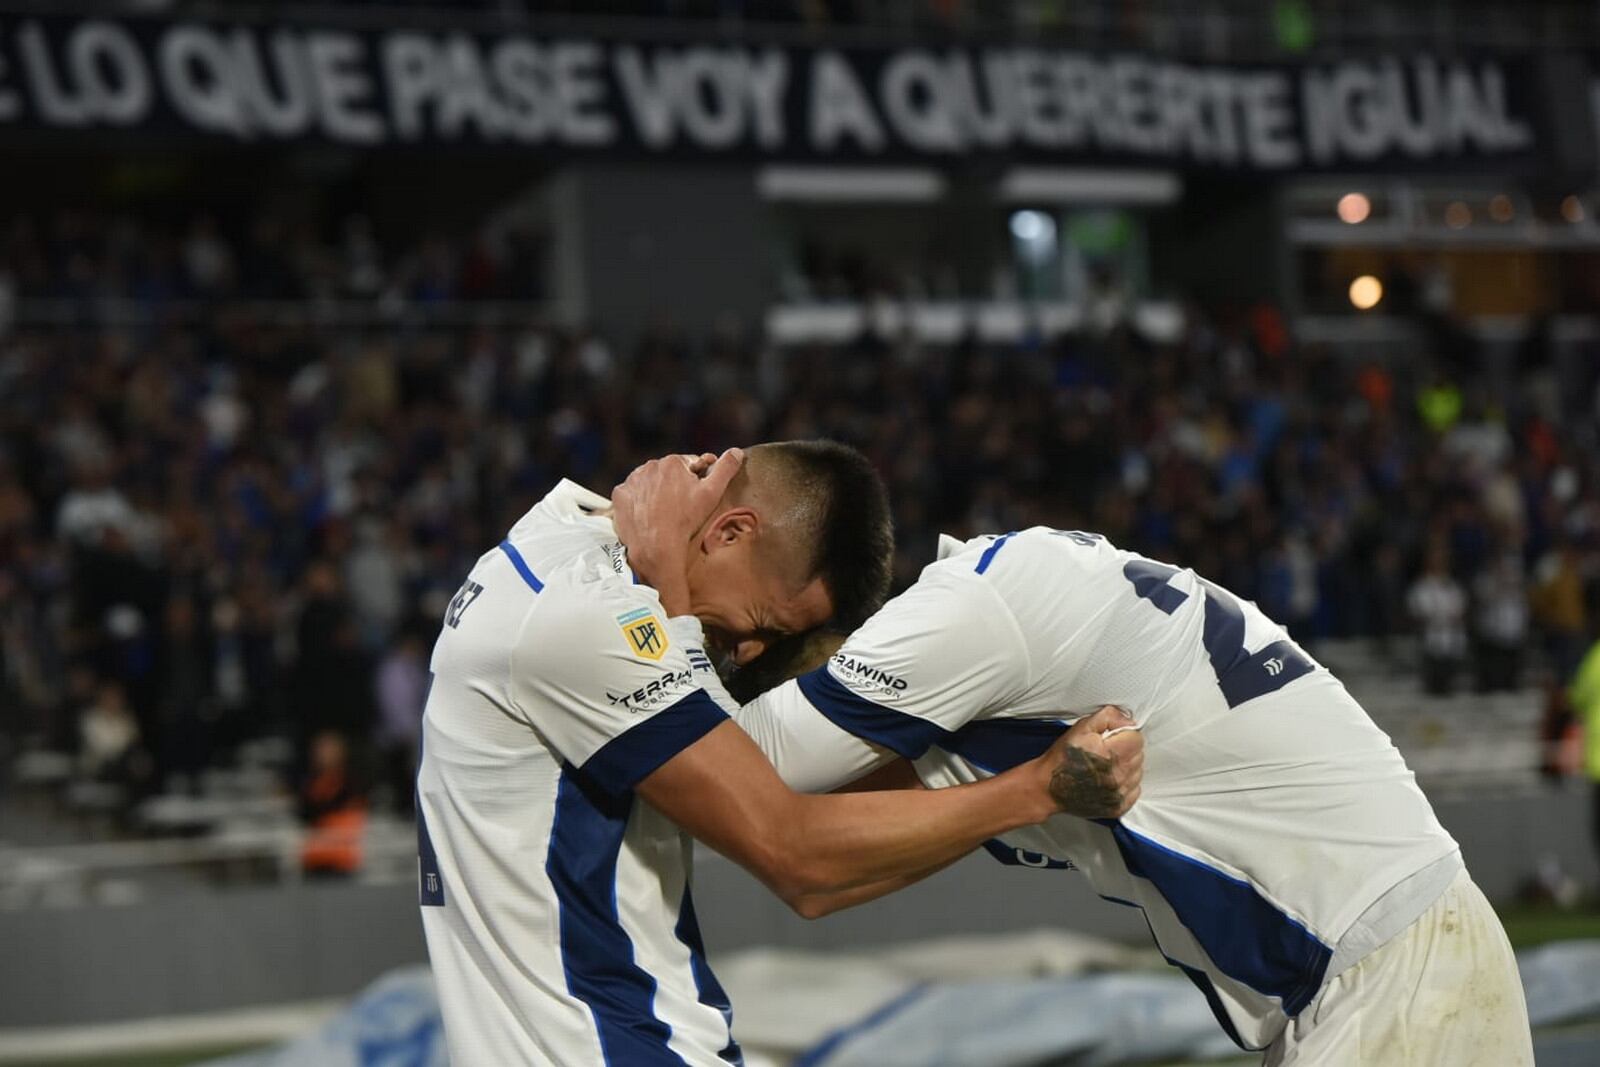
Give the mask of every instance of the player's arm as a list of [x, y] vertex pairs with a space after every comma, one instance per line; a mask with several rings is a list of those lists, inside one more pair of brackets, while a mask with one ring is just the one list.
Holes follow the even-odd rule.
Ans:
[[[741, 831], [738, 799], [715, 796], [721, 782], [683, 791], [694, 799], [673, 796], [671, 783], [641, 782], [640, 792], [691, 832], [756, 873], [801, 915], [811, 919], [882, 897], [936, 873], [992, 836], [976, 822], [965, 837], [942, 829], [922, 843], [895, 834], [874, 845], [870, 837], [860, 845], [863, 857], [880, 856], [900, 870], [886, 877], [869, 879], [849, 854], [856, 818], [875, 807], [885, 809], [880, 817], [909, 832], [916, 827], [900, 810], [938, 820], [937, 810], [918, 806], [918, 794], [930, 799], [909, 760], [841, 729], [818, 712], [792, 684], [739, 708], [727, 695], [714, 672], [706, 672], [701, 682], [733, 714], [766, 758], [754, 767], [770, 785], [778, 773], [790, 787], [854, 794], [871, 805], [851, 804], [849, 796], [809, 797], [778, 790], [772, 796], [780, 803], [764, 812], [778, 831], [801, 835], [770, 856], [738, 851], [751, 841], [772, 840], [770, 833]], [[1137, 799], [1142, 767], [1142, 738], [1132, 734], [1107, 746], [1100, 733], [1127, 721], [1119, 709], [1105, 708], [1077, 725], [1044, 759], [1052, 765], [1050, 787], [1054, 808], [1091, 816], [1119, 816]], [[844, 640], [836, 635], [815, 634], [799, 637], [740, 671], [734, 683], [757, 691], [798, 672], [823, 666]], [[689, 616], [671, 620], [672, 639], [697, 654], [703, 638], [697, 621]], [[696, 751], [712, 743], [715, 733], [656, 772], [667, 780], [693, 765]], [[924, 866], [910, 854], [901, 859], [891, 851], [902, 842], [938, 858]], [[838, 858], [819, 851], [817, 845], [840, 848]], [[827, 865], [835, 858], [843, 866], [833, 871]], [[816, 857], [819, 867], [808, 868], [808, 857]], [[1107, 751], [1111, 758], [1099, 759], [1094, 751]], [[652, 785], [662, 785], [662, 796], [654, 795]], [[977, 787], [942, 791], [960, 794]]]
[[648, 631], [659, 640], [640, 642], [660, 605], [642, 587], [567, 587], [549, 582], [540, 602], [525, 620], [508, 667], [512, 702], [587, 786], [617, 797], [633, 790], [693, 834], [749, 869], [798, 910], [806, 898], [924, 872], [959, 856], [988, 838], [1041, 821], [1059, 810], [1051, 795], [1051, 775], [1081, 736], [1069, 735], [1045, 755], [978, 785], [935, 791], [909, 790], [822, 796], [799, 795], [787, 788], [752, 739], [733, 724], [698, 681], [710, 673], [702, 650], [685, 645], [661, 629]]
[[901, 758], [895, 758], [886, 764], [854, 781], [834, 789], [835, 793], [862, 792], [926, 788], [917, 773], [912, 761]]
[[[810, 894], [789, 903], [797, 913], [808, 919], [818, 918], [872, 901], [902, 890], [943, 870], [956, 861], [952, 860], [936, 867], [835, 892]], [[903, 758], [893, 758], [886, 764], [854, 781], [838, 787], [834, 792], [839, 793], [918, 789], [926, 789], [912, 762]]]
[[[1078, 761], [1088, 755], [1081, 747], [1069, 749], [1066, 763], [1052, 775], [1052, 795], [1065, 811], [1082, 809], [1092, 801], [1103, 809], [1136, 799], [1138, 794], [1137, 779], [1143, 760], [1141, 739], [1130, 738], [1116, 746], [1116, 760], [1135, 772], [1124, 796], [1111, 797], [1107, 783], [1116, 772], [1116, 761], [1110, 761], [1097, 765]], [[790, 906], [803, 917], [812, 919], [870, 902], [899, 891], [939, 872], [953, 863], [953, 859], [927, 869], [837, 891], [809, 893], [789, 901]], [[837, 793], [916, 789], [925, 788], [911, 760], [894, 758], [878, 769], [836, 789]], [[1105, 708], [1104, 712], [1111, 713], [1119, 709]]]
[[[846, 788], [865, 789], [867, 778], [880, 783], [875, 788], [915, 788], [921, 785], [909, 765], [890, 750], [833, 726], [792, 689], [778, 690], [783, 683], [824, 664], [845, 639], [840, 635], [817, 631], [785, 639], [752, 663], [737, 669], [725, 689], [721, 678], [711, 671], [702, 681], [707, 691], [753, 739], [790, 788], [803, 792], [829, 792]], [[691, 647], [704, 643], [699, 621], [690, 615], [671, 619], [673, 638]], [[895, 780], [880, 778], [876, 772], [895, 761], [906, 768]]]
[[821, 918], [839, 911], [865, 904], [909, 887], [945, 869], [961, 857], [956, 858], [926, 870], [875, 882], [840, 891], [807, 894], [788, 901], [789, 907], [805, 919]]
[[851, 896], [852, 903], [891, 891], [962, 856], [990, 838], [1039, 822], [1062, 810], [1052, 795], [1053, 774], [1066, 763], [1066, 753], [1092, 732], [1109, 728], [1110, 715], [1089, 718], [1064, 735], [1043, 755], [983, 782], [940, 790], [897, 790], [818, 795], [795, 793], [786, 786], [749, 736], [730, 721], [714, 728], [638, 783], [639, 794], [699, 839], [743, 865], [801, 914], [819, 914], [845, 904], [835, 895], [861, 888], [868, 892]]

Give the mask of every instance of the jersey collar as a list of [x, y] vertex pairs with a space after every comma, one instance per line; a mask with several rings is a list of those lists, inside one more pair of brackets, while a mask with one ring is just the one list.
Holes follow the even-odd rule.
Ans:
[[580, 519], [592, 516], [609, 520], [610, 500], [568, 479], [563, 479], [514, 524], [508, 536], [513, 539], [519, 537], [538, 514], [566, 519]]
[[573, 509], [586, 513], [591, 513], [601, 509], [609, 509], [611, 505], [609, 498], [594, 492], [564, 477], [545, 499], [562, 504], [570, 504]]

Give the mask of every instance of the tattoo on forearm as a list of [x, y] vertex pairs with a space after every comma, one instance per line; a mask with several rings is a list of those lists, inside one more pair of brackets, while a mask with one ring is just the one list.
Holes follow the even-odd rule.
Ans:
[[1050, 784], [1051, 795], [1065, 812], [1085, 818], [1109, 817], [1115, 815], [1120, 806], [1120, 793], [1115, 784], [1112, 761], [1079, 748], [1067, 748], [1062, 763], [1053, 771]]

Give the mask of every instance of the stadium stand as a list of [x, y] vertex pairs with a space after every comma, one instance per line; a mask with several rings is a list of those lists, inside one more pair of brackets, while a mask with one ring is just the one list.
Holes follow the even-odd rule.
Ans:
[[[0, 1064], [212, 1052], [311, 1032], [363, 985], [422, 960], [411, 791], [431, 643], [464, 572], [559, 477], [604, 491], [647, 456], [776, 438], [832, 436], [863, 448], [888, 479], [897, 526], [896, 588], [914, 581], [942, 533], [1081, 528], [1193, 569], [1256, 601], [1340, 676], [1403, 753], [1516, 940], [1594, 935], [1595, 864], [1582, 736], [1564, 688], [1600, 631], [1600, 4], [1488, 0], [604, 0], [0, 0], [0, 138], [8, 147], [0, 211], [0, 938], [21, 962], [0, 985]], [[978, 856], [890, 901], [804, 924], [724, 857], [698, 847], [696, 891], [711, 953], [936, 951], [928, 933], [1040, 944], [1031, 926], [1143, 941], [1145, 919], [1099, 901], [1084, 878], [1046, 879]], [[1591, 1023], [1540, 1039], [1539, 1063], [1595, 1063], [1600, 1031]], [[762, 1047], [762, 1002], [719, 960], [752, 1050]], [[864, 1009], [837, 958], [819, 958], [806, 983]], [[767, 1014], [792, 1027], [816, 1005], [786, 988]], [[1531, 1002], [1591, 984], [1524, 974]]]
[[[1534, 341], [1511, 367], [1483, 361], [1461, 337], [1440, 331], [1437, 350], [1402, 364], [1355, 363], [1295, 342], [1271, 306], [1213, 315], [1192, 306], [1176, 343], [1153, 342], [1116, 317], [1059, 342], [938, 347], [875, 342], [779, 349], [738, 333], [692, 339], [664, 329], [619, 349], [600, 332], [566, 332], [505, 312], [538, 291], [516, 249], [434, 237], [401, 253], [359, 219], [289, 232], [266, 217], [235, 233], [202, 216], [166, 229], [86, 211], [9, 224], [3, 251], [13, 306], [48, 309], [53, 322], [17, 318], [0, 341], [0, 581], [12, 787], [49, 791], [85, 830], [175, 838], [203, 834], [270, 857], [282, 852], [308, 745], [328, 730], [351, 738], [357, 786], [400, 817], [422, 690], [414, 679], [434, 620], [472, 558], [554, 479], [567, 475], [603, 490], [652, 453], [772, 438], [830, 436], [858, 443], [885, 469], [894, 493], [902, 585], [931, 555], [935, 535], [1042, 525], [1094, 529], [1157, 557], [1180, 560], [1258, 602], [1331, 657], [1424, 773], [1530, 778], [1540, 761], [1538, 693], [1418, 701], [1410, 678], [1417, 582], [1426, 557], [1445, 563], [1439, 580], [1461, 593], [1459, 688], [1506, 688], [1516, 677], [1467, 676], [1506, 624], [1540, 638], [1534, 680], [1568, 672], [1600, 607], [1600, 468], [1593, 438], [1594, 368], [1554, 362]], [[387, 331], [292, 312], [270, 298], [342, 300], [399, 326]], [[638, 384], [620, 406], [614, 384], [622, 375]], [[1498, 559], [1504, 582], [1479, 577]]]

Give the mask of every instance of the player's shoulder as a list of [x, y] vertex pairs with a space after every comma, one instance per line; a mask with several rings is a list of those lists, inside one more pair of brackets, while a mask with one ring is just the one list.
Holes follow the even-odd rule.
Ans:
[[938, 558], [924, 567], [914, 583], [879, 610], [864, 628], [877, 640], [896, 639], [926, 642], [931, 632], [952, 633], [989, 625], [1005, 607], [1006, 595], [986, 576], [998, 553], [1004, 550], [1014, 534], [980, 536], [964, 541], [941, 535]]
[[543, 601], [577, 599], [575, 603], [609, 595], [629, 596], [628, 589], [636, 580], [608, 514], [609, 500], [564, 479], [515, 523], [498, 548]]
[[631, 572], [615, 573], [603, 551], [588, 553], [553, 571], [530, 618], [521, 643], [539, 647], [545, 656], [584, 658], [609, 655], [621, 650], [645, 660], [660, 660], [669, 646], [667, 616], [655, 589], [636, 582]]
[[924, 570], [915, 587], [923, 587], [924, 605], [968, 622], [968, 627], [987, 625], [1006, 614], [1026, 632], [1048, 627], [1062, 610], [1087, 610], [1105, 592], [1124, 580], [1121, 575], [1128, 554], [1112, 545], [1103, 535], [1089, 531], [1063, 530], [1040, 526], [948, 544], [944, 556]]
[[545, 580], [542, 598], [546, 606], [569, 617], [602, 616], [608, 613], [646, 609], [657, 612], [662, 610], [659, 595], [654, 588], [643, 583], [625, 566], [619, 571], [615, 568], [614, 557], [605, 544], [595, 544], [563, 561], [552, 569]]
[[1092, 532], [1036, 526], [1001, 534], [988, 534], [962, 541], [941, 534], [939, 558], [923, 572], [925, 576], [933, 574], [945, 576], [968, 575], [998, 576], [1028, 572], [1045, 560], [1056, 566], [1066, 562], [1087, 568], [1112, 564], [1126, 554], [1114, 546], [1104, 535]]

